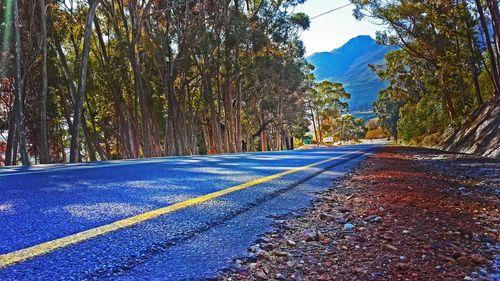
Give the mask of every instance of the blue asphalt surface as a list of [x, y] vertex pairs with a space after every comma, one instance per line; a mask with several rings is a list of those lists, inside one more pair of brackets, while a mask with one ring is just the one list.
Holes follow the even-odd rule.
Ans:
[[[273, 215], [286, 214], [307, 206], [317, 192], [328, 188], [334, 179], [348, 172], [379, 146], [365, 144], [326, 149], [206, 156], [160, 158], [138, 160], [116, 161], [65, 166], [50, 166], [25, 169], [0, 169], [0, 254], [4, 254], [109, 223], [135, 215], [277, 173], [337, 156], [341, 157], [328, 163], [223, 196], [202, 204], [190, 207], [111, 233], [94, 238], [0, 270], [0, 280], [76, 280], [95, 279], [130, 280], [197, 280], [216, 276], [218, 271], [231, 266], [234, 259], [248, 255], [247, 249], [259, 236], [272, 229]], [[347, 155], [355, 150], [361, 153]]]

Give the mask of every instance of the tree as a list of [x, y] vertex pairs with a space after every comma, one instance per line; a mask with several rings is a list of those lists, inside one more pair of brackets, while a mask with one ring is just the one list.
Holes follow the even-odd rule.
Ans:
[[308, 92], [309, 94], [309, 108], [311, 112], [311, 116], [316, 139], [319, 143], [323, 141], [323, 136], [325, 131], [329, 131], [325, 127], [325, 122], [331, 121], [331, 120], [339, 117], [341, 113], [346, 112], [348, 108], [346, 100], [350, 98], [350, 96], [345, 90], [341, 83], [333, 83], [328, 81], [324, 81], [315, 84]]
[[51, 162], [49, 153], [49, 149], [47, 131], [47, 105], [48, 83], [47, 66], [48, 62], [47, 51], [47, 20], [46, 11], [47, 7], [44, 0], [40, 0], [40, 16], [41, 20], [42, 40], [42, 61], [43, 59], [42, 68], [42, 83], [43, 83], [41, 96], [40, 115], [40, 163], [49, 163]]
[[[402, 136], [406, 142], [421, 143], [428, 136], [439, 136], [449, 127], [457, 127], [479, 106], [497, 92], [498, 55], [488, 32], [491, 28], [487, 24], [488, 20], [480, 1], [450, 1], [446, 0], [432, 1], [394, 1], [376, 0], [364, 1], [352, 0], [356, 6], [355, 15], [360, 19], [367, 17], [375, 18], [389, 27], [386, 31], [378, 33], [377, 39], [380, 43], [396, 45], [401, 48], [386, 55], [386, 64], [372, 67], [382, 80], [387, 80], [391, 84], [379, 94], [379, 98], [374, 105], [375, 111], [388, 131], [395, 136]], [[493, 29], [495, 23], [494, 12], [490, 12]], [[489, 92], [484, 90], [490, 88], [495, 90]], [[482, 46], [481, 37], [485, 42]], [[476, 32], [481, 31], [482, 36]]]
[[101, 0], [91, 0], [87, 15], [85, 27], [83, 49], [79, 74], [78, 87], [74, 99], [73, 127], [72, 125], [71, 130], [70, 162], [79, 162], [80, 144], [80, 137], [79, 137], [82, 119], [83, 103], [85, 99], [85, 90], [90, 47], [90, 42], [93, 22], [99, 2]]
[[[7, 163], [16, 163], [21, 141], [16, 133], [24, 121], [30, 161], [35, 163], [66, 161], [68, 147], [70, 162], [169, 155], [188, 155], [200, 153], [222, 153], [243, 151], [291, 149], [292, 137], [303, 134], [306, 126], [305, 111], [307, 64], [304, 58], [305, 49], [299, 38], [299, 32], [309, 27], [309, 18], [303, 14], [293, 14], [293, 7], [303, 2], [295, 0], [275, 1], [245, 1], [205, 0], [187, 1], [115, 0], [56, 2], [47, 3], [43, 0], [28, 0], [20, 10], [20, 19], [23, 23], [20, 30], [21, 56], [23, 70], [25, 98], [12, 104], [13, 112], [3, 122], [9, 129], [6, 156]], [[1, 73], [3, 78], [12, 78], [15, 68], [7, 69]], [[17, 108], [24, 105], [26, 114], [19, 117]], [[32, 8], [41, 13], [39, 17], [30, 17]]]
[[[27, 150], [27, 146], [25, 130], [24, 109], [24, 82], [22, 66], [21, 49], [22, 49], [20, 35], [21, 32], [20, 29], [19, 10], [18, 1], [14, 0], [13, 9], [14, 26], [15, 48], [15, 87], [14, 85], [16, 101], [15, 102], [15, 113], [18, 121], [17, 130], [17, 137], [19, 140], [19, 148], [21, 155], [21, 161], [24, 166], [29, 166], [30, 164], [29, 158]], [[14, 164], [13, 162], [8, 164]]]

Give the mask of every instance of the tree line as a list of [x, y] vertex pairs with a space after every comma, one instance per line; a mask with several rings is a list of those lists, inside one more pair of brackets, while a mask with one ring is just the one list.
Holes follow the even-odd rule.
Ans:
[[458, 127], [466, 121], [476, 109], [496, 95], [500, 95], [500, 16], [498, 0], [448, 0], [420, 1], [352, 0], [356, 7], [355, 14], [358, 19], [372, 19], [387, 27], [385, 31], [378, 33], [377, 40], [383, 43], [397, 45], [400, 49], [386, 54], [385, 65], [371, 66], [380, 78], [389, 82], [389, 86], [380, 92], [377, 100], [374, 104], [374, 109], [383, 125], [394, 136], [408, 143], [427, 144], [435, 144], [447, 129]]
[[1, 82], [0, 129], [6, 165], [41, 163], [90, 161], [112, 159], [250, 151], [290, 149], [293, 145], [291, 137], [304, 135], [308, 127], [308, 91], [310, 67], [304, 59], [304, 47], [298, 34], [309, 27], [309, 18], [303, 13], [293, 13], [294, 7], [305, 0], [91, 0], [87, 1], [3, 0], [0, 5], [2, 43], [0, 73]]

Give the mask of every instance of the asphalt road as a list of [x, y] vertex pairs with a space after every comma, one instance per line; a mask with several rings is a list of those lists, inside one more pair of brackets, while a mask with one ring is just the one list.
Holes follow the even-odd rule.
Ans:
[[0, 280], [39, 280], [96, 279], [129, 280], [195, 280], [214, 277], [219, 271], [232, 265], [235, 258], [248, 256], [247, 248], [262, 234], [272, 229], [273, 217], [294, 212], [308, 205], [316, 192], [328, 188], [334, 179], [347, 173], [380, 145], [363, 144], [329, 149], [219, 155], [213, 156], [176, 157], [102, 162], [89, 164], [36, 166], [28, 169], [18, 168], [0, 169]]

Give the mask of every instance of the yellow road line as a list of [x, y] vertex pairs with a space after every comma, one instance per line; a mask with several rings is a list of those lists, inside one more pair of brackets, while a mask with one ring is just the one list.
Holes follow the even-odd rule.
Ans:
[[334, 157], [304, 166], [295, 168], [269, 176], [264, 177], [222, 190], [194, 198], [161, 208], [150, 211], [101, 226], [60, 238], [9, 253], [0, 255], [0, 268], [4, 268], [19, 262], [23, 261], [52, 252], [52, 251], [102, 235], [124, 228], [132, 226], [137, 224], [163, 215], [217, 198], [233, 192], [241, 190], [260, 184], [291, 174], [341, 158], [351, 154], [360, 153], [360, 150]]

